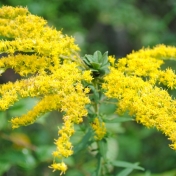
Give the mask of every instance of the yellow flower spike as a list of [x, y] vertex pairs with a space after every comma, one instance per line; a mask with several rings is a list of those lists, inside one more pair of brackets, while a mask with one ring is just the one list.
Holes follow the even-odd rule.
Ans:
[[59, 99], [60, 101], [60, 96], [56, 94], [57, 95], [47, 96], [46, 96], [34, 106], [32, 110], [28, 111], [28, 113], [20, 117], [16, 117], [11, 119], [12, 127], [15, 128], [19, 127], [20, 126], [25, 126], [34, 123], [38, 117], [45, 113], [50, 111], [59, 109], [60, 108], [60, 104]]
[[103, 139], [104, 135], [105, 137], [106, 131], [106, 127], [104, 122], [100, 122], [98, 118], [95, 118], [93, 122], [92, 121], [91, 126], [95, 133], [95, 136], [94, 136], [96, 140], [100, 140]]
[[83, 118], [82, 117], [87, 115], [87, 110], [85, 108], [85, 104], [91, 103], [90, 102], [89, 98], [85, 96], [84, 90], [82, 88], [82, 91], [79, 90], [75, 92], [72, 92], [63, 99], [61, 105], [62, 103], [62, 111], [65, 111], [67, 115], [71, 121], [78, 124], [82, 122], [83, 120]]
[[61, 129], [59, 129], [58, 133], [59, 137], [56, 141], [55, 139], [55, 143], [57, 147], [57, 149], [53, 154], [54, 157], [60, 158], [64, 158], [69, 156], [73, 154], [73, 150], [72, 149], [73, 147], [71, 141], [70, 143], [70, 138], [74, 133], [74, 128], [73, 124], [70, 120], [66, 120], [63, 125]]

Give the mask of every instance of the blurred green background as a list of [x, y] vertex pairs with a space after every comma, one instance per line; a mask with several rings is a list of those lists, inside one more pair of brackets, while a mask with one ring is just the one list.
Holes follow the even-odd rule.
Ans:
[[[4, 5], [21, 6], [27, 7], [31, 13], [44, 17], [48, 21], [50, 26], [55, 26], [57, 30], [61, 30], [66, 34], [71, 35], [76, 38], [76, 43], [80, 46], [82, 55], [87, 54], [91, 54], [98, 49], [103, 53], [107, 51], [118, 58], [124, 56], [134, 50], [163, 43], [169, 45], [176, 45], [176, 0], [119, 0], [86, 0], [82, 1], [78, 0], [0, 0], [0, 6]], [[23, 114], [35, 104], [36, 99], [26, 99], [17, 103], [6, 112], [0, 112], [0, 176], [57, 176], [57, 172], [53, 172], [48, 167], [52, 161], [51, 153], [54, 149], [54, 138], [57, 138], [57, 132], [58, 126], [62, 124], [61, 115], [57, 112], [53, 112], [42, 117], [33, 125], [12, 130], [8, 121], [13, 116]], [[154, 129], [148, 129], [134, 122], [126, 122], [122, 124], [108, 124], [107, 126], [115, 134], [108, 140], [108, 156], [115, 159], [122, 160], [134, 163], [139, 161], [141, 166], [145, 168], [144, 172], [133, 171], [130, 176], [176, 176], [176, 152], [168, 147], [169, 142], [165, 136]], [[86, 148], [81, 150], [67, 161], [69, 168], [66, 176], [87, 176], [91, 175], [91, 171], [95, 169], [96, 161]], [[14, 81], [19, 77], [9, 70], [0, 78], [1, 84], [10, 81]], [[104, 112], [111, 114], [116, 107], [106, 105], [102, 107]], [[76, 133], [73, 142], [81, 140], [84, 135], [81, 131]], [[170, 66], [175, 70], [176, 64], [167, 62], [165, 66]], [[114, 175], [122, 168], [116, 168], [112, 174]], [[170, 92], [175, 96], [175, 92]]]

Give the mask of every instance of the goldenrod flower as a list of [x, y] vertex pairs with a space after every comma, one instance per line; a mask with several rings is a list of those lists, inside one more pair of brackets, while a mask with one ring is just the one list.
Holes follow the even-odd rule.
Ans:
[[105, 137], [106, 131], [106, 127], [104, 122], [99, 122], [101, 121], [97, 118], [95, 118], [93, 122], [92, 121], [91, 126], [95, 133], [95, 136], [94, 136], [96, 140], [100, 140], [103, 139], [104, 135]]
[[[87, 115], [87, 111], [85, 107], [90, 101], [87, 95], [89, 92], [89, 88], [85, 88], [81, 82], [91, 82], [92, 78], [91, 71], [80, 69], [81, 66], [83, 68], [82, 61], [78, 55], [79, 47], [74, 42], [74, 38], [63, 35], [61, 31], [58, 31], [53, 28], [48, 26], [46, 21], [42, 18], [31, 14], [26, 8], [19, 7], [13, 8], [14, 7], [3, 6], [0, 10], [0, 35], [6, 38], [0, 41], [0, 53], [7, 53], [8, 55], [0, 59], [0, 69], [4, 71], [8, 68], [14, 69], [16, 73], [21, 74], [21, 79], [13, 83], [9, 82], [0, 86], [0, 110], [5, 110], [7, 109], [22, 98], [31, 97], [35, 97], [39, 100], [32, 110], [29, 111], [20, 117], [15, 117], [11, 119], [12, 127], [16, 128], [34, 123], [38, 117], [47, 112], [55, 110], [62, 111], [64, 112], [63, 122], [64, 122], [62, 127], [58, 133], [59, 137], [55, 142], [56, 146], [56, 151], [53, 152], [54, 159], [54, 163], [51, 167], [55, 170], [60, 170], [62, 175], [67, 170], [67, 166], [64, 164], [63, 159], [73, 154], [72, 146], [70, 139], [74, 132], [74, 123], [80, 124], [83, 120], [83, 117]], [[56, 163], [55, 158], [61, 159], [62, 163]]]
[[165, 59], [176, 59], [176, 47], [168, 47], [161, 45], [151, 49], [143, 49], [128, 55], [126, 58], [119, 59], [118, 63], [113, 67], [110, 68], [110, 73], [104, 77], [105, 82], [102, 87], [106, 90], [106, 96], [110, 98], [114, 98], [118, 99], [117, 108], [117, 112], [121, 114], [127, 111], [130, 115], [135, 117], [137, 122], [139, 122], [148, 127], [155, 127], [162, 132], [174, 143], [170, 146], [176, 150], [176, 137], [175, 133], [176, 127], [176, 100], [172, 99], [166, 90], [162, 89], [159, 85], [161, 83], [168, 87], [172, 89], [176, 89], [176, 76], [173, 70], [169, 69], [163, 70], [162, 71], [160, 67]]
[[113, 67], [115, 64], [115, 60], [116, 60], [114, 56], [108, 56], [108, 60]]
[[161, 71], [161, 65], [164, 64], [164, 60], [176, 60], [176, 48], [174, 47], [162, 45], [158, 45], [152, 49], [148, 48], [146, 49], [142, 49], [136, 52], [134, 52], [130, 54], [125, 58], [123, 58], [119, 59], [117, 64], [116, 65], [119, 71], [123, 72], [127, 75], [131, 75], [143, 77], [146, 77], [150, 83], [154, 85], [157, 83], [161, 83], [168, 87], [168, 88], [175, 89], [176, 87], [176, 76], [173, 70], [169, 69], [165, 71]]
[[67, 169], [67, 167], [65, 163], [63, 162], [59, 163], [54, 163], [49, 167], [53, 169], [53, 171], [60, 170], [61, 172], [61, 174], [59, 175], [65, 174], [65, 173]]

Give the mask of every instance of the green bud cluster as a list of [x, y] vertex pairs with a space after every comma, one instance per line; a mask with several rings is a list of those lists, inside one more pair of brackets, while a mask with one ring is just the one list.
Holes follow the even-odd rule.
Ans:
[[93, 73], [93, 77], [96, 77], [103, 76], [109, 72], [109, 67], [110, 65], [108, 61], [108, 52], [106, 52], [103, 54], [99, 51], [95, 51], [93, 55], [85, 55], [83, 58], [84, 63], [86, 64]]

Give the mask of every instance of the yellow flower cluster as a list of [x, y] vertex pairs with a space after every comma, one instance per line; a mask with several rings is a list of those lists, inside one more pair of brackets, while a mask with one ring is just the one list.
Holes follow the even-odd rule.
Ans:
[[[0, 86], [0, 110], [5, 110], [7, 109], [22, 98], [29, 97], [37, 97], [39, 100], [37, 104], [28, 112], [20, 117], [11, 118], [12, 127], [17, 128], [20, 126], [34, 123], [37, 118], [43, 114], [50, 111], [57, 110], [64, 113], [63, 120], [63, 126], [58, 132], [59, 137], [55, 142], [57, 148], [55, 152], [53, 152], [54, 162], [52, 166], [53, 170], [60, 170], [62, 175], [67, 169], [67, 167], [63, 161], [64, 158], [73, 154], [70, 138], [74, 132], [74, 123], [80, 124], [83, 120], [83, 117], [87, 115], [87, 111], [85, 107], [90, 101], [87, 94], [90, 90], [82, 85], [82, 80], [89, 82], [92, 80], [91, 72], [79, 69], [81, 61], [76, 52], [80, 49], [74, 43], [74, 38], [63, 35], [61, 32], [49, 27], [44, 19], [30, 14], [26, 8], [16, 7], [16, 8], [5, 6], [0, 9], [0, 35], [5, 39], [0, 41], [0, 53], [5, 53], [8, 55], [0, 59], [0, 70], [4, 71], [8, 68], [14, 69], [16, 73], [21, 74], [21, 79], [13, 83], [9, 82]], [[55, 158], [59, 158], [62, 163], [56, 163]]]
[[97, 118], [95, 118], [93, 122], [92, 121], [91, 126], [95, 133], [95, 138], [96, 140], [100, 140], [103, 139], [106, 133], [106, 127], [104, 122], [99, 122], [101, 121]]
[[72, 52], [79, 50], [78, 46], [74, 44], [74, 38], [66, 36], [64, 36], [61, 32], [54, 29], [48, 26], [46, 21], [40, 17], [30, 14], [27, 9], [20, 7], [12, 8], [14, 7], [3, 6], [0, 10], [0, 36], [8, 38], [16, 40], [4, 41], [0, 42], [0, 53], [9, 53], [13, 54], [15, 52], [29, 52], [38, 54], [38, 57], [44, 55], [46, 60], [58, 63], [58, 56], [64, 55], [65, 56], [71, 56]]
[[172, 70], [168, 68], [165, 72], [160, 69], [161, 66], [164, 62], [164, 60], [176, 60], [176, 48], [171, 46], [159, 45], [152, 49], [149, 48], [143, 49], [142, 49], [136, 52], [130, 53], [132, 54], [127, 55], [127, 57], [119, 59], [118, 63], [116, 65], [119, 71], [123, 72], [127, 75], [133, 75], [142, 77], [146, 77], [150, 83], [154, 85], [155, 83], [163, 84], [169, 88], [174, 89], [176, 88], [176, 75]]
[[61, 170], [61, 176], [63, 173], [64, 175], [67, 169], [67, 165], [63, 162], [59, 163], [53, 163], [51, 166], [51, 168], [55, 169], [52, 171]]
[[115, 66], [110, 68], [110, 73], [104, 77], [105, 82], [102, 87], [106, 90], [106, 96], [110, 98], [115, 98], [118, 100], [117, 107], [117, 112], [121, 114], [127, 111], [130, 115], [135, 117], [137, 122], [139, 122], [148, 127], [155, 127], [159, 130], [163, 132], [172, 142], [171, 147], [176, 150], [176, 137], [175, 133], [176, 127], [176, 100], [171, 98], [167, 91], [160, 87], [160, 83], [161, 83], [172, 89], [176, 89], [176, 75], [172, 69], [161, 70], [160, 66], [165, 59], [176, 59], [176, 48], [161, 45], [151, 49], [143, 49], [137, 52], [130, 54], [125, 58], [120, 59]]

